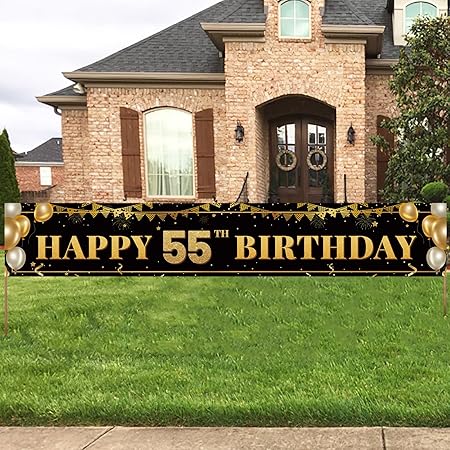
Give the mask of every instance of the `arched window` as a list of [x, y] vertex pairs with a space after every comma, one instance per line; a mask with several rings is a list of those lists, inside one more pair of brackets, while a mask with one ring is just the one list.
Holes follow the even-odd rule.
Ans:
[[416, 18], [420, 16], [424, 16], [437, 17], [438, 13], [438, 10], [436, 6], [430, 3], [426, 2], [415, 2], [406, 6], [405, 17], [405, 35], [409, 32]]
[[305, 38], [311, 38], [311, 6], [309, 1], [304, 0], [287, 0], [280, 2], [280, 37]]
[[194, 197], [194, 179], [193, 160], [194, 156], [193, 145], [193, 133], [192, 114], [183, 110], [172, 108], [159, 108], [145, 114], [145, 136], [148, 195], [152, 197], [156, 196], [165, 197]]

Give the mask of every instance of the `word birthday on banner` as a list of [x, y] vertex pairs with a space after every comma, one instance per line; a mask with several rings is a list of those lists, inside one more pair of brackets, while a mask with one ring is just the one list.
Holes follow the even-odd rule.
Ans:
[[295, 205], [211, 204], [197, 205], [171, 204], [102, 205], [91, 203], [81, 205], [23, 204], [5, 204], [5, 233], [6, 261], [13, 275], [63, 276], [102, 275], [297, 275], [400, 275], [407, 276], [440, 274], [448, 260], [447, 223], [447, 204], [419, 205], [408, 203], [388, 206], [375, 204], [327, 205], [299, 204]]

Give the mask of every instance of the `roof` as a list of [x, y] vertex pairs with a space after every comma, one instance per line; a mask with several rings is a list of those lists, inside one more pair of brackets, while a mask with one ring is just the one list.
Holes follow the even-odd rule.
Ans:
[[82, 96], [85, 94], [81, 94], [74, 91], [73, 89], [75, 85], [76, 84], [73, 84], [69, 86], [49, 94], [46, 95], [51, 96]]
[[394, 46], [393, 37], [392, 16], [387, 8], [388, 0], [327, 0], [323, 20], [323, 24], [344, 25], [380, 25], [386, 27], [383, 37], [383, 48], [381, 58], [388, 59], [398, 59], [401, 46]]
[[[224, 73], [224, 63], [216, 47], [202, 27], [200, 23], [265, 23], [266, 18], [263, 0], [224, 0], [188, 18], [126, 48], [80, 69], [75, 72], [112, 73], [168, 73], [215, 74]], [[393, 44], [392, 18], [387, 9], [388, 0], [327, 0], [323, 17], [323, 23], [329, 25], [377, 25], [386, 27], [383, 39], [383, 49], [381, 57], [385, 59], [398, 59], [400, 47]], [[48, 95], [59, 96], [78, 96], [71, 86]]]
[[223, 73], [224, 69], [223, 62], [216, 48], [200, 25], [201, 22], [244, 23], [250, 23], [265, 22], [264, 5], [262, 0], [224, 0], [162, 31], [99, 61], [77, 70], [83, 72], [160, 72], [183, 73]]
[[50, 139], [29, 152], [18, 154], [16, 162], [21, 163], [63, 163], [62, 148], [62, 138], [52, 138]]

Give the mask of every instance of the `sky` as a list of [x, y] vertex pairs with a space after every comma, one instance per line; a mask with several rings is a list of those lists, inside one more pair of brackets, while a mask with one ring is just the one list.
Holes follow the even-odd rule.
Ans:
[[35, 97], [50, 93], [65, 87], [73, 83], [63, 77], [62, 72], [72, 71], [94, 62], [153, 34], [218, 2], [218, 0], [113, 0], [79, 0], [72, 2], [65, 0], [15, 0], [2, 2], [0, 19], [0, 129], [7, 128], [13, 149], [18, 152], [30, 151], [52, 137], [61, 137], [60, 117], [54, 113], [52, 107], [38, 103]]

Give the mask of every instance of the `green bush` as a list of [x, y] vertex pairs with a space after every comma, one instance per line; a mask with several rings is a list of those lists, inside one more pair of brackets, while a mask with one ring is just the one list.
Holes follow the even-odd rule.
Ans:
[[448, 186], [442, 182], [433, 182], [424, 186], [421, 191], [421, 195], [424, 201], [428, 203], [434, 203], [443, 202], [449, 194]]
[[20, 202], [20, 192], [16, 178], [14, 158], [7, 131], [5, 129], [0, 135], [0, 172], [1, 176], [0, 193], [0, 245], [4, 245], [4, 203], [8, 203], [10, 202], [15, 203]]
[[448, 204], [450, 209], [450, 195], [448, 195], [444, 200], [443, 202]]

